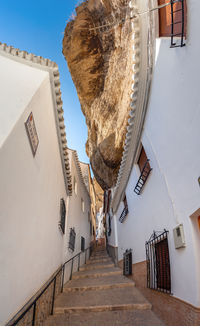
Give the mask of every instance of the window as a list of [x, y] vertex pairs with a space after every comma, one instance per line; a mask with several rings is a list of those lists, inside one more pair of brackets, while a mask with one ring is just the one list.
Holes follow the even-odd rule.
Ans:
[[109, 213], [108, 216], [108, 236], [112, 235], [111, 234], [111, 230], [112, 232], [111, 227], [111, 218]]
[[[162, 37], [170, 37], [172, 38], [171, 43], [171, 47], [177, 46], [179, 46], [174, 43], [173, 37], [179, 37], [183, 38], [185, 36], [186, 38], [186, 21], [187, 17], [186, 13], [187, 9], [186, 4], [186, 0], [180, 0], [177, 2], [173, 2], [175, 1], [171, 0], [171, 4], [168, 5], [160, 9], [159, 10], [159, 36]], [[158, 0], [158, 6], [169, 3], [169, 0]], [[183, 46], [183, 39], [180, 46]]]
[[85, 250], [85, 238], [81, 236], [81, 251], [84, 252]]
[[135, 187], [134, 192], [138, 195], [140, 195], [143, 188], [152, 169], [150, 165], [149, 160], [147, 157], [144, 149], [143, 146], [142, 146], [138, 161], [138, 163], [137, 161], [141, 173], [137, 183]]
[[[143, 169], [145, 164], [147, 161], [148, 160], [144, 149], [143, 146], [142, 146], [138, 161], [138, 165], [141, 173]], [[148, 161], [148, 166], [150, 169], [150, 165]]]
[[158, 232], [154, 232], [150, 239], [146, 244], [146, 250], [147, 272], [147, 287], [153, 289], [169, 293], [171, 293], [171, 283], [170, 268], [170, 264], [168, 244], [168, 231], [164, 230], [160, 235]]
[[84, 214], [85, 211], [85, 204], [83, 199], [81, 197], [81, 209]]
[[128, 210], [128, 205], [126, 195], [125, 195], [123, 200], [124, 206], [124, 208], [119, 218], [119, 221], [122, 223], [127, 215], [129, 211]]
[[74, 178], [74, 191], [77, 196], [77, 183], [75, 177]]
[[88, 212], [88, 222], [90, 222], [90, 212]]
[[61, 199], [60, 204], [60, 219], [59, 226], [63, 234], [65, 233], [65, 226], [66, 212], [66, 208], [64, 199]]
[[74, 251], [75, 245], [75, 240], [76, 236], [75, 229], [74, 228], [70, 228], [69, 244], [69, 250], [70, 248], [73, 252]]

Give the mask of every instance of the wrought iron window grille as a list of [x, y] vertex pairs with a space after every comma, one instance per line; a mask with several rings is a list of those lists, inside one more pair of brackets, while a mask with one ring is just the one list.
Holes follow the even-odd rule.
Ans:
[[128, 214], [129, 213], [128, 206], [125, 206], [119, 218], [120, 223], [123, 223], [124, 220]]
[[152, 169], [149, 164], [150, 159], [147, 159], [141, 172], [141, 174], [139, 178], [135, 187], [134, 192], [138, 195], [140, 195], [143, 188]]
[[66, 208], [64, 199], [61, 199], [60, 204], [60, 219], [59, 226], [63, 234], [65, 233], [65, 226], [66, 212]]
[[128, 276], [128, 275], [132, 275], [132, 249], [127, 249], [123, 255], [123, 275]]
[[85, 250], [85, 238], [81, 236], [81, 251], [84, 252]]
[[108, 220], [108, 236], [110, 236], [112, 231], [111, 228], [111, 218], [109, 213]]
[[70, 248], [73, 252], [75, 248], [75, 240], [76, 236], [75, 229], [74, 228], [70, 228], [69, 243], [69, 250]]
[[164, 229], [164, 231], [154, 231], [152, 235], [145, 245], [146, 249], [147, 274], [147, 287], [155, 290], [171, 294], [171, 285], [170, 264], [168, 244], [168, 231]]
[[[184, 16], [185, 12], [184, 4], [184, 0], [171, 0], [171, 44], [170, 48], [181, 47], [185, 46], [184, 39], [184, 34], [185, 20]], [[180, 12], [181, 16], [178, 20], [175, 20], [174, 14], [178, 13], [176, 12]], [[180, 40], [178, 45], [174, 40], [174, 37], [180, 37]], [[175, 30], [176, 26], [180, 26], [180, 29], [181, 31], [177, 33]], [[181, 3], [181, 7], [180, 9], [176, 9], [176, 5], [178, 3], [176, 2]]]

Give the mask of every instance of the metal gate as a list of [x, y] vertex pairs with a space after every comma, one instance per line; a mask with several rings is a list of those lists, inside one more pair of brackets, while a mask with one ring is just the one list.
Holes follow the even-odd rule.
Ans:
[[146, 242], [146, 251], [147, 273], [147, 287], [153, 289], [164, 292], [171, 293], [171, 283], [170, 268], [170, 264], [168, 244], [168, 231], [164, 230], [164, 232], [154, 232], [150, 238], [148, 242]]

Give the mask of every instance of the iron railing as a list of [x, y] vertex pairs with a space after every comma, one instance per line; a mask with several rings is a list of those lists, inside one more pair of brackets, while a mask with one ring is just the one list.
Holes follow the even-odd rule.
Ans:
[[[184, 39], [185, 19], [185, 13], [186, 7], [185, 9], [184, 2], [186, 0], [171, 0], [171, 46], [169, 47], [173, 48], [177, 47], [181, 47], [185, 46]], [[181, 37], [180, 42], [178, 45], [175, 41], [174, 43], [174, 37]], [[177, 9], [177, 3], [180, 3], [180, 8]], [[176, 14], [176, 17], [178, 12], [178, 16], [177, 20], [175, 20], [175, 16]]]
[[150, 166], [149, 161], [151, 160], [147, 159], [141, 172], [141, 174], [139, 178], [135, 187], [134, 192], [138, 195], [140, 195], [142, 190], [152, 169]]
[[71, 268], [69, 280], [73, 279], [72, 278], [74, 264], [74, 260], [78, 257], [78, 264], [77, 271], [79, 271], [80, 267], [80, 258], [82, 254], [85, 254], [85, 264], [87, 260], [87, 253], [89, 250], [88, 260], [90, 257], [93, 249], [93, 245], [91, 245], [91, 246], [80, 252], [70, 259], [63, 264], [56, 273], [53, 278], [49, 281], [40, 294], [29, 304], [28, 305], [25, 309], [25, 311], [23, 307], [22, 310], [23, 312], [18, 316], [13, 318], [10, 322], [5, 325], [8, 326], [13, 326], [17, 325], [30, 310], [33, 309], [32, 318], [31, 322], [29, 324], [32, 326], [34, 326], [36, 321], [36, 315], [37, 303], [38, 301], [41, 297], [53, 283], [53, 288], [51, 302], [51, 306], [50, 313], [52, 316], [54, 311], [54, 307], [56, 288], [56, 284], [58, 275], [61, 273], [61, 282], [60, 286], [61, 290], [61, 294], [63, 292], [65, 275], [65, 268], [67, 264], [71, 263]]
[[171, 283], [170, 268], [170, 264], [168, 244], [168, 231], [165, 230], [161, 232], [156, 232], [154, 231], [150, 239], [145, 243], [146, 251], [147, 273], [147, 287], [156, 290], [161, 291], [167, 293], [171, 293]]
[[125, 218], [128, 214], [129, 213], [128, 206], [125, 206], [119, 218], [119, 221], [122, 223], [123, 222]]

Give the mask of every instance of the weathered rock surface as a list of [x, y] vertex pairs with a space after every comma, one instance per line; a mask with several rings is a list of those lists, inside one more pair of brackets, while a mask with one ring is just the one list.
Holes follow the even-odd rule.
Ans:
[[[126, 19], [129, 9], [127, 0], [88, 0], [76, 8], [77, 15], [74, 20], [69, 22], [66, 27], [63, 42], [63, 53], [67, 61], [71, 75], [77, 90], [83, 113], [85, 116], [88, 129], [88, 140], [86, 144], [86, 152], [90, 159], [92, 168], [96, 179], [103, 189], [109, 188], [115, 184], [121, 160], [126, 131], [131, 91], [132, 60], [131, 49], [131, 31], [130, 20]], [[113, 23], [112, 27], [89, 29], [100, 25], [109, 24]]]

